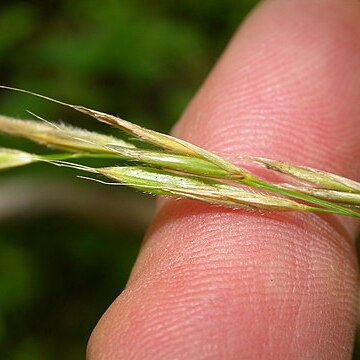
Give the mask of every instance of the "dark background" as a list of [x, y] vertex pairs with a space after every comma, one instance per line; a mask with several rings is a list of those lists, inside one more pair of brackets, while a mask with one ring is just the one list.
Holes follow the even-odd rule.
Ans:
[[[141, 125], [163, 132], [169, 131], [216, 61], [240, 22], [255, 4], [256, 0], [158, 1], [120, 0], [61, 0], [0, 1], [0, 83], [31, 90], [62, 100], [79, 104], [121, 116]], [[0, 359], [20, 360], [55, 359], [84, 359], [87, 340], [98, 319], [123, 288], [139, 248], [140, 242], [151, 216], [154, 204], [152, 198], [117, 187], [109, 187], [76, 178], [76, 172], [43, 165], [35, 165], [0, 173]], [[61, 120], [97, 131], [117, 133], [107, 127], [67, 109], [30, 96], [0, 90], [0, 113], [22, 118], [31, 118], [26, 109], [51, 121]], [[1, 146], [12, 147], [40, 153], [45, 150], [27, 141], [0, 136]]]

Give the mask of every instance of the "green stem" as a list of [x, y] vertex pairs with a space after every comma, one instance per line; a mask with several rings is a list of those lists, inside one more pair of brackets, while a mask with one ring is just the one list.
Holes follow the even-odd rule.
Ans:
[[109, 154], [103, 153], [105, 154], [91, 153], [64, 153], [60, 154], [40, 155], [37, 155], [37, 158], [41, 161], [57, 161], [74, 159], [81, 158], [97, 158], [114, 159], [125, 160], [123, 159], [125, 158], [120, 155], [116, 154]]

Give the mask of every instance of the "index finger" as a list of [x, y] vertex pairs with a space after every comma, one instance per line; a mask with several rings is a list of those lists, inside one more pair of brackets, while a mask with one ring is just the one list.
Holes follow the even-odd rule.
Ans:
[[[337, 359], [346, 359], [351, 355], [356, 315], [356, 258], [352, 240], [357, 228], [354, 222], [338, 218], [296, 213], [252, 213], [217, 208], [195, 202], [170, 200], [161, 205], [126, 289], [112, 305], [96, 327], [88, 348], [89, 359]], [[360, 77], [360, 13], [357, 1], [323, 0], [319, 1], [271, 0], [263, 3], [247, 21], [235, 37], [217, 66], [176, 127], [176, 135], [212, 151], [263, 156], [315, 167], [356, 178], [360, 172], [355, 160], [360, 151], [360, 103], [359, 99]]]

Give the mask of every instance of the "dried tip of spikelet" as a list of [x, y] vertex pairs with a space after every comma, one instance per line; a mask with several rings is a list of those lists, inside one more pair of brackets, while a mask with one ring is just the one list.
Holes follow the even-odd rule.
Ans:
[[7, 134], [26, 138], [43, 145], [68, 151], [73, 152], [106, 153], [106, 152], [111, 153], [111, 151], [106, 149], [104, 146], [109, 143], [113, 143], [123, 147], [134, 147], [133, 145], [116, 138], [92, 132], [61, 124], [57, 125], [44, 122], [28, 120], [20, 120], [5, 116], [0, 115], [0, 131]]

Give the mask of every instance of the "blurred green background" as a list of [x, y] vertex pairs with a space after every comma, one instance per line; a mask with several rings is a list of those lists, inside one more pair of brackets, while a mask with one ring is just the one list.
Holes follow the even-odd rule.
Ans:
[[[73, 0], [59, 0], [5, 1], [0, 1], [0, 83], [36, 91], [62, 100], [87, 106], [117, 115], [159, 131], [168, 132], [215, 63], [235, 29], [256, 2], [252, 0], [195, 1]], [[151, 217], [154, 199], [132, 191], [100, 185], [76, 178], [76, 172], [43, 165], [36, 165], [0, 173], [0, 359], [20, 360], [51, 359], [83, 359], [89, 335], [102, 314], [123, 288], [139, 248], [142, 236]], [[49, 120], [64, 120], [80, 127], [107, 132], [112, 129], [64, 108], [29, 96], [0, 90], [0, 113], [22, 118], [32, 118], [25, 110], [29, 110]], [[44, 150], [28, 141], [0, 136], [1, 145], [39, 152]]]
[[[159, 131], [168, 132], [217, 60], [232, 34], [244, 17], [256, 4], [256, 0], [159, 1], [119, 0], [36, 0], [29, 1], [2, 0], [0, 4], [0, 83], [31, 90], [62, 100], [83, 105], [114, 114]], [[98, 319], [123, 288], [137, 253], [154, 206], [153, 199], [125, 189], [107, 187], [76, 178], [76, 172], [42, 165], [36, 165], [0, 173], [0, 359], [20, 360], [51, 359], [84, 359], [87, 340]], [[65, 108], [29, 96], [0, 90], [0, 113], [30, 119], [27, 109], [49, 120], [64, 120], [80, 127], [107, 132], [111, 129]], [[44, 150], [28, 141], [0, 136], [1, 145], [39, 152]]]

